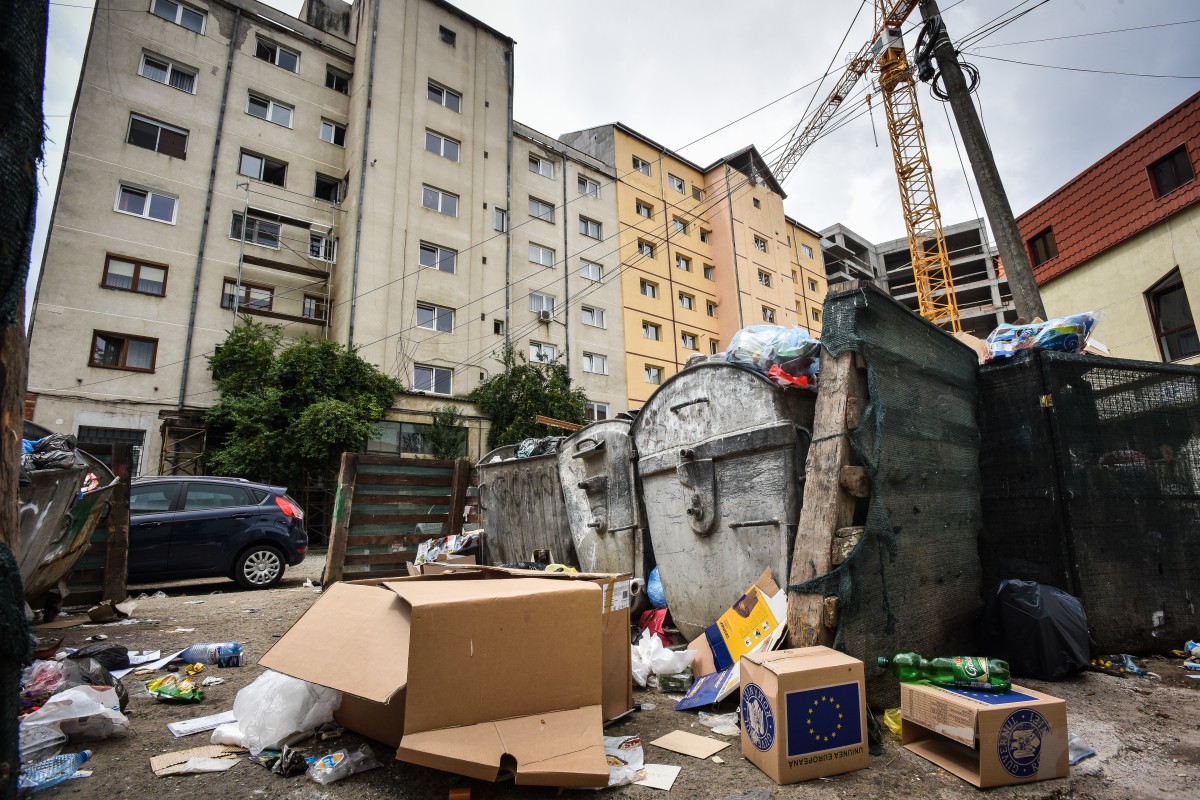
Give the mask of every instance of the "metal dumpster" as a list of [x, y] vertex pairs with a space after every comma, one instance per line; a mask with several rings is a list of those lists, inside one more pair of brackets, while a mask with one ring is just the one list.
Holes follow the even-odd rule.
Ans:
[[786, 580], [801, 504], [801, 485], [815, 407], [815, 391], [799, 389], [782, 389], [757, 372], [731, 364], [707, 363], [684, 370], [667, 381], [651, 397], [631, 427], [647, 516], [646, 522], [671, 615], [679, 630], [690, 639], [699, 635], [770, 566], [779, 582]]
[[485, 455], [477, 466], [480, 481], [479, 498], [483, 527], [483, 561], [493, 565], [534, 560], [535, 551], [546, 551], [550, 562], [578, 566], [560, 485], [556, 453], [516, 459], [517, 445], [499, 447]]
[[646, 574], [646, 539], [643, 532], [634, 475], [634, 451], [629, 421], [622, 419], [608, 419], [589, 424], [561, 443], [557, 466], [571, 535], [580, 566], [585, 572], [626, 573], [644, 581]]

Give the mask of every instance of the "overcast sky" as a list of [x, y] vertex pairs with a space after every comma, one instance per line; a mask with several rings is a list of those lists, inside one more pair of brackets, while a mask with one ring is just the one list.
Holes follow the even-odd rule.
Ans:
[[[729, 0], [565, 2], [558, 0], [458, 0], [459, 7], [516, 40], [515, 116], [519, 121], [552, 135], [618, 120], [703, 165], [751, 143], [773, 161], [771, 149], [802, 116], [814, 92], [809, 88], [704, 139], [706, 135], [822, 76], [832, 60], [836, 67], [814, 102], [823, 102], [846, 60], [871, 34], [873, 2], [867, 3], [843, 46], [838, 45], [860, 6], [859, 0]], [[941, 0], [950, 37], [960, 43], [974, 30], [1014, 7], [1033, 11], [966, 48], [967, 59], [983, 74], [977, 93], [987, 131], [1015, 213], [1021, 213], [1200, 88], [1200, 3], [1188, 0]], [[816, 230], [839, 221], [876, 242], [902, 237], [904, 229], [882, 107], [876, 104], [873, 114], [854, 119], [816, 143], [788, 178], [786, 209], [790, 215]], [[54, 0], [51, 10], [45, 106], [49, 133], [33, 255], [33, 272], [39, 267], [91, 13], [92, 0]], [[944, 224], [977, 217], [943, 107], [921, 86], [920, 101]], [[1008, 63], [994, 58], [1071, 68], [1192, 77], [1178, 79], [1096, 74]], [[268, 0], [269, 4], [296, 14], [302, 0]], [[1149, 29], [1081, 37], [1076, 34], [1142, 27]], [[1017, 44], [1009, 43], [1066, 36], [1073, 38]], [[905, 41], [911, 50], [915, 31]]]

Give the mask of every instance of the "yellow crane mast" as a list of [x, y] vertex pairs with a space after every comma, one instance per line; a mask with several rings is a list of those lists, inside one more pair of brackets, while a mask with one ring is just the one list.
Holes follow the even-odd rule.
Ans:
[[833, 91], [804, 128], [797, 125], [788, 144], [771, 169], [781, 184], [845, 101], [854, 85], [868, 70], [877, 65], [880, 71], [879, 85], [883, 96], [896, 174], [899, 187], [920, 312], [923, 317], [953, 333], [959, 332], [961, 327], [948, 256], [916, 94], [916, 85], [904, 48], [901, 30], [904, 22], [919, 4], [919, 0], [876, 0], [876, 33], [851, 59]]

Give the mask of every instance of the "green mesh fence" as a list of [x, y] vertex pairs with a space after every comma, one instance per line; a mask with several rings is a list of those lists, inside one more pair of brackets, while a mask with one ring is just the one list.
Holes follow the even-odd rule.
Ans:
[[894, 678], [875, 667], [875, 657], [910, 650], [929, 656], [974, 653], [981, 602], [977, 541], [981, 528], [978, 429], [976, 423], [976, 353], [876, 289], [869, 286], [829, 293], [824, 304], [823, 346], [835, 357], [851, 350], [866, 358], [869, 397], [860, 426], [849, 435], [856, 462], [866, 467], [872, 482], [871, 497], [855, 523], [866, 526], [863, 539], [848, 559], [830, 573], [790, 589], [839, 596], [840, 618], [834, 646], [867, 662], [868, 698], [872, 706], [897, 705], [899, 688]]

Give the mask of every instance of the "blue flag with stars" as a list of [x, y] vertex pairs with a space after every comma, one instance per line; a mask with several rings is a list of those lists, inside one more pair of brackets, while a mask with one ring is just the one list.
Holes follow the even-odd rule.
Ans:
[[857, 681], [823, 688], [786, 693], [787, 757], [804, 755], [863, 743], [860, 685]]

